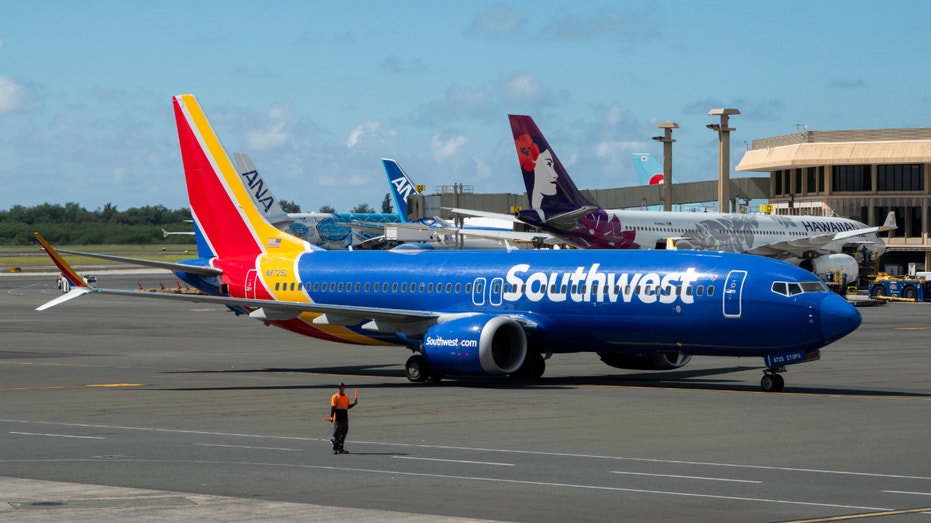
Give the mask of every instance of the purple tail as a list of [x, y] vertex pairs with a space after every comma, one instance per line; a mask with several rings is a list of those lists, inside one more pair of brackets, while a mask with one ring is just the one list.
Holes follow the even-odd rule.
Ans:
[[520, 115], [509, 115], [515, 145], [531, 209], [520, 210], [517, 215], [518, 219], [548, 232], [579, 248], [640, 248], [635, 242], [635, 231], [624, 231], [617, 215], [611, 215], [584, 196], [578, 189], [530, 116]]

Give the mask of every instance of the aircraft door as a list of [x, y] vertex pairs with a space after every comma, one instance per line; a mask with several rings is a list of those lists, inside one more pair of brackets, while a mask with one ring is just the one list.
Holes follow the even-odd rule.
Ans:
[[255, 299], [255, 288], [257, 284], [257, 271], [254, 269], [248, 271], [245, 281], [245, 286], [244, 291], [246, 299]]
[[473, 304], [479, 306], [484, 305], [485, 301], [485, 292], [486, 278], [482, 277], [480, 278], [476, 278], [473, 283], [472, 298]]
[[740, 318], [742, 311], [741, 305], [742, 297], [742, 291], [747, 272], [742, 270], [734, 270], [729, 272], [725, 281], [725, 285], [723, 295], [723, 313], [725, 318]]

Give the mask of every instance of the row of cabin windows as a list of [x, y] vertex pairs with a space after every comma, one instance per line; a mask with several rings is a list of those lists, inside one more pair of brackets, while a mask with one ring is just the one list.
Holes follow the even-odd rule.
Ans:
[[[304, 288], [307, 292], [359, 292], [363, 288], [365, 293], [373, 292], [389, 292], [389, 283], [351, 282], [307, 282], [303, 284], [277, 282], [274, 290], [291, 291]], [[407, 282], [401, 283], [394, 282], [390, 284], [390, 292], [397, 293], [400, 288], [400, 293], [460, 293], [462, 289], [462, 284], [443, 283], [418, 283], [411, 282], [409, 287]], [[668, 286], [663, 289], [658, 285], [633, 286], [628, 285], [623, 287], [623, 294], [628, 295], [633, 294], [638, 295], [642, 292], [646, 295], [652, 295], [656, 292], [662, 295], [674, 295], [678, 296], [682, 294], [682, 286]], [[573, 294], [585, 294], [589, 292], [588, 286], [584, 284], [580, 286], [574, 285], [570, 286], [553, 284], [549, 288], [549, 294], [566, 294], [568, 290]], [[703, 296], [705, 292], [705, 285], [691, 286], [685, 287], [685, 296]], [[514, 293], [519, 288], [516, 284], [504, 285], [505, 290]], [[496, 295], [501, 291], [501, 283], [493, 286], [492, 293]], [[707, 285], [707, 296], [714, 296], [714, 286]], [[468, 282], [465, 286], [465, 293], [469, 295], [472, 291], [472, 284]], [[614, 295], [620, 295], [622, 287], [615, 284], [614, 289]], [[612, 288], [606, 285], [601, 290], [606, 296]], [[476, 292], [483, 293], [483, 286], [479, 283], [476, 287]], [[522, 294], [527, 292], [527, 285], [523, 284], [520, 289]], [[599, 288], [592, 286], [591, 293], [596, 292]]]
[[[363, 288], [365, 293], [373, 292], [389, 293], [389, 282], [366, 283], [354, 282], [307, 282], [303, 284], [275, 282], [275, 290], [291, 291], [303, 289], [307, 292], [359, 292]], [[399, 289], [403, 293], [411, 292], [430, 293], [460, 293], [462, 289], [462, 283], [449, 283], [444, 284], [422, 283], [411, 282], [409, 288], [407, 282], [401, 283], [393, 282], [390, 286], [390, 292], [397, 293]], [[468, 282], [465, 286], [465, 293], [471, 293], [472, 284]]]
[[[731, 229], [723, 230], [719, 229], [711, 232], [733, 235], [787, 235], [804, 236], [809, 234], [804, 232], [786, 231], [752, 230], [739, 230]], [[667, 232], [685, 234], [697, 234], [700, 232], [696, 229], [686, 229], [663, 227], [644, 227], [624, 226], [625, 230], [637, 231], [662, 232]]]

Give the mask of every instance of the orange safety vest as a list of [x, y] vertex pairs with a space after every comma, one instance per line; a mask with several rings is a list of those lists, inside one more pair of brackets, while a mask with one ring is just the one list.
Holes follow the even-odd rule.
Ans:
[[348, 395], [344, 394], [337, 393], [332, 396], [331, 401], [331, 406], [337, 409], [349, 409], [350, 401]]

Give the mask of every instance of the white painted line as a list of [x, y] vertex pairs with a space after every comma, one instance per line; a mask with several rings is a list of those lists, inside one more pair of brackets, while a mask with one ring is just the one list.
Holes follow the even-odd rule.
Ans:
[[431, 461], [446, 462], [468, 464], [490, 465], [495, 466], [516, 466], [510, 463], [486, 462], [478, 461], [458, 460], [448, 459], [428, 458], [407, 456], [392, 456], [396, 459], [420, 460], [425, 461]]
[[885, 493], [905, 494], [910, 495], [927, 496], [931, 496], [931, 492], [917, 492], [901, 491], [887, 490], [881, 491]]
[[[532, 455], [625, 461], [719, 467], [739, 469], [770, 470], [835, 475], [922, 480], [931, 480], [931, 476], [920, 476], [821, 469], [815, 469], [743, 464], [707, 462], [650, 458], [557, 452], [465, 447], [459, 446], [351, 440], [353, 444], [367, 444], [394, 447], [441, 449], [496, 453], [505, 453], [518, 455]], [[328, 438], [314, 438], [291, 436], [285, 436], [171, 429], [148, 427], [90, 424], [0, 419], [0, 423], [12, 423], [28, 425], [38, 425], [126, 430], [160, 433], [187, 434], [239, 437], [260, 439], [329, 442]]]
[[295, 451], [299, 452], [304, 450], [302, 449], [284, 448], [266, 447], [250, 446], [232, 445], [216, 444], [200, 443], [196, 443], [193, 445], [202, 446], [232, 448], [249, 449], [264, 450], [287, 451]]
[[10, 434], [22, 435], [35, 436], [58, 437], [66, 438], [87, 439], [97, 439], [102, 440], [106, 438], [102, 437], [87, 436], [69, 435], [58, 434], [42, 433], [37, 433], [15, 432], [10, 432]]
[[730, 482], [749, 483], [759, 484], [763, 481], [745, 480], [696, 476], [674, 475], [660, 474], [617, 471], [609, 471], [610, 473], [617, 474], [648, 476], [684, 479], [689, 479], [713, 481], [721, 481]]

